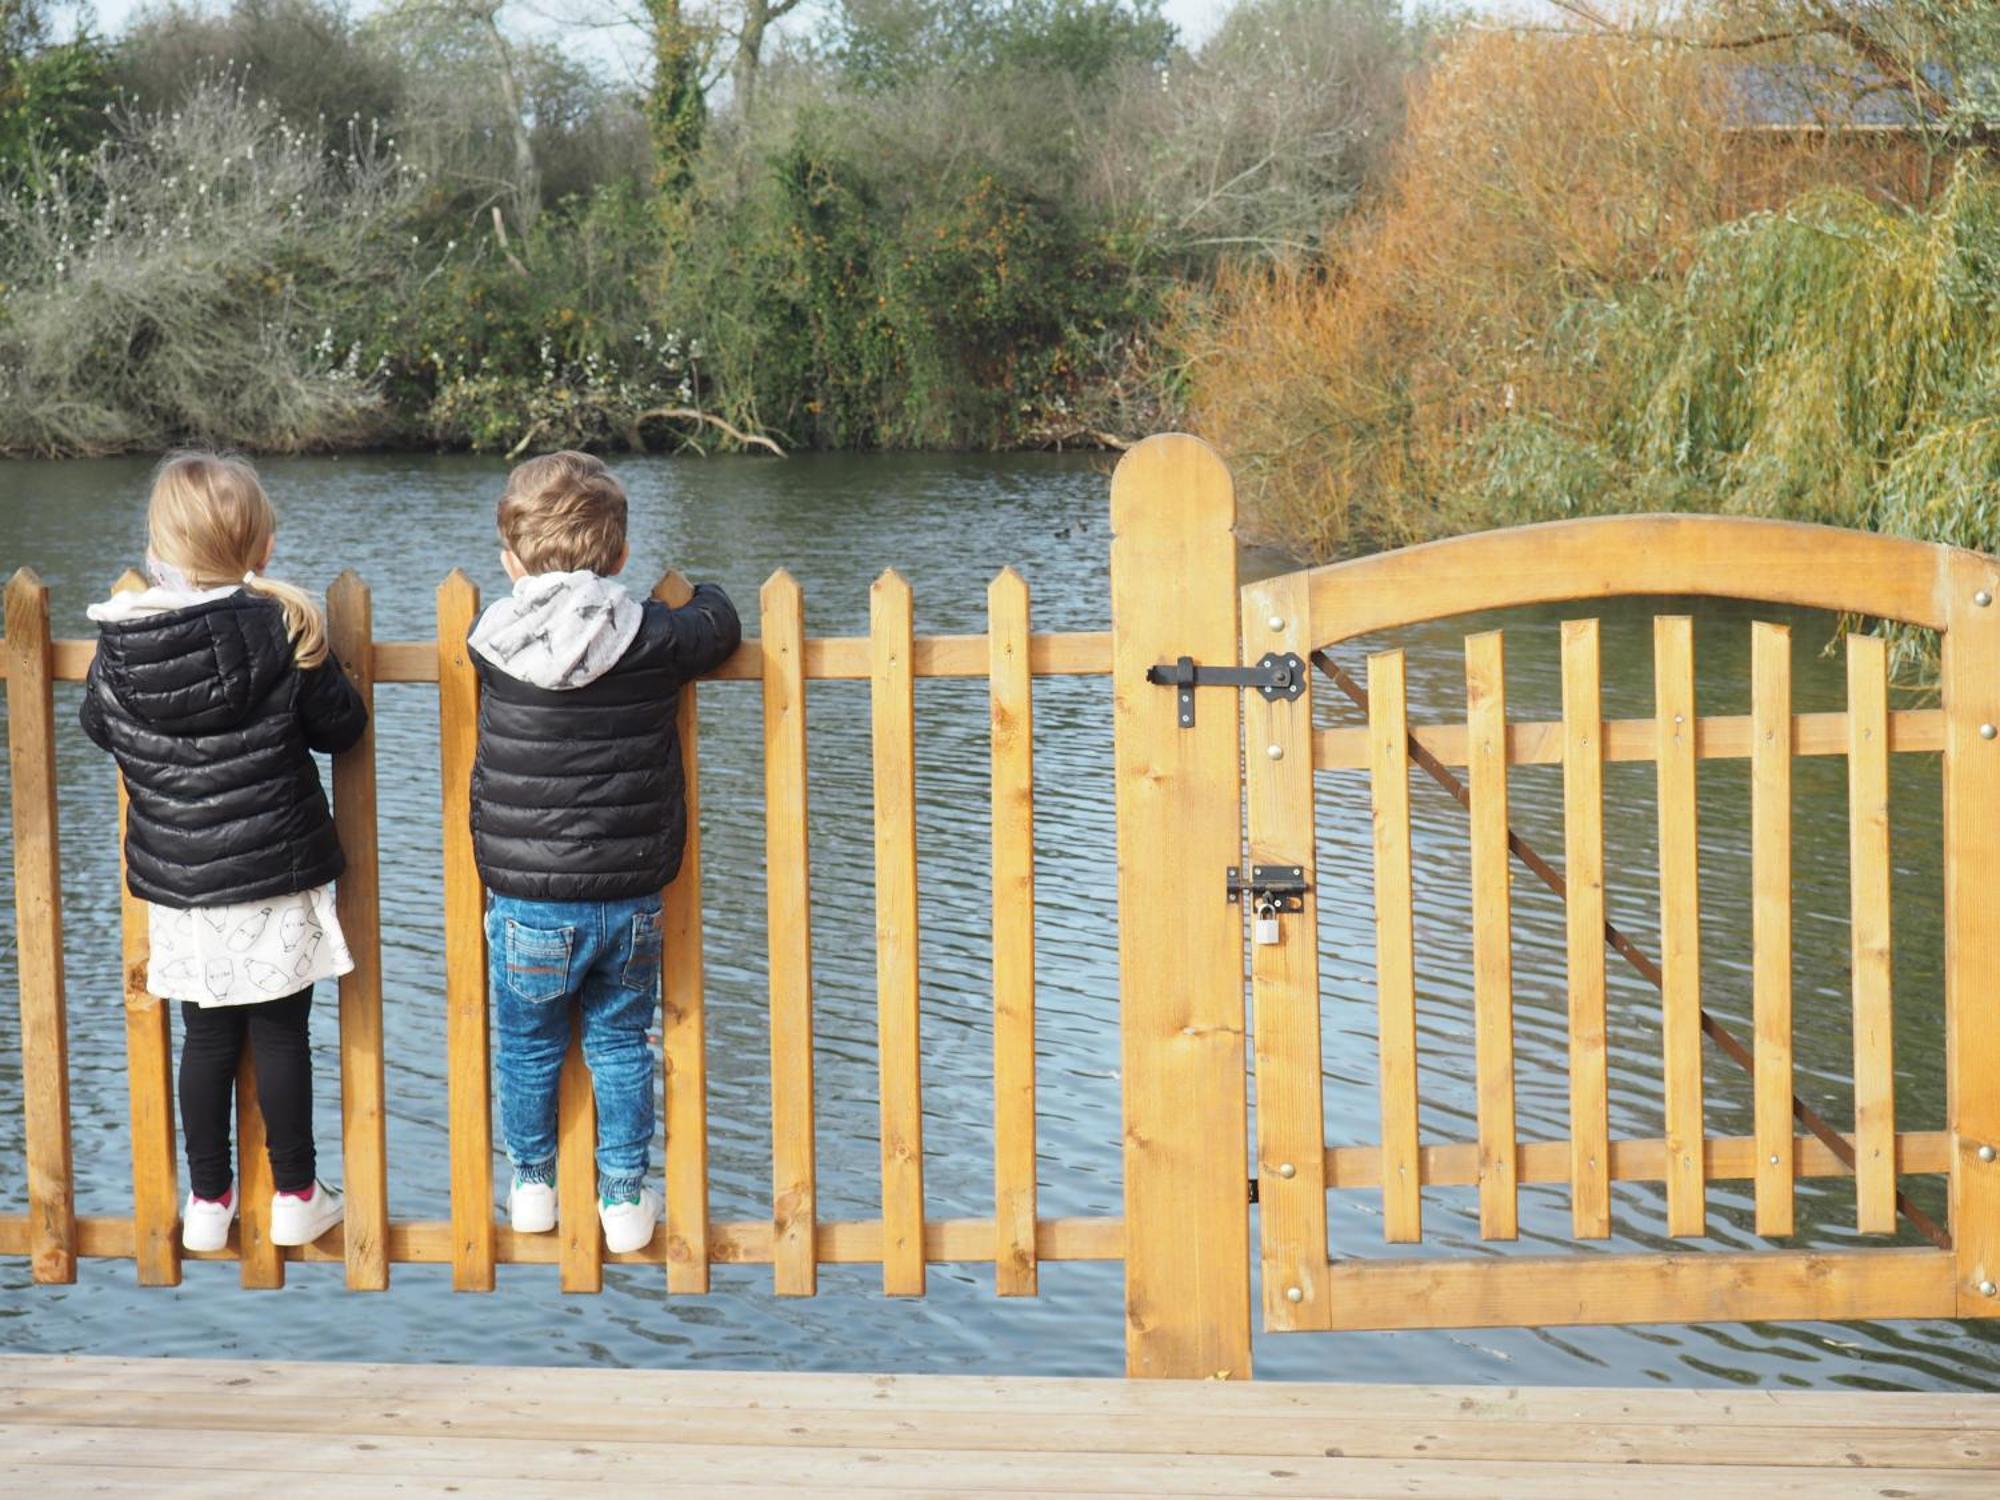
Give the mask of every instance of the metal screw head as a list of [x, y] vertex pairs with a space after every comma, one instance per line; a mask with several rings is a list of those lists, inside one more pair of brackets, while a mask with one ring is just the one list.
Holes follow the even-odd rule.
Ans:
[[[1297, 1286], [1291, 1286], [1286, 1289], [1285, 1296], [1288, 1301], [1295, 1304], [1302, 1302], [1303, 1298], [1303, 1290]], [[1990, 1282], [1984, 1285], [1990, 1286]]]
[[1283, 745], [1272, 743], [1267, 748], [1267, 755], [1272, 761], [1282, 760], [1284, 753]]
[[1983, 1144], [1977, 1148], [1976, 1155], [1981, 1162], [1990, 1163], [1996, 1160], [1996, 1148], [1990, 1144]]
[[1280, 1163], [1277, 1169], [1279, 1177], [1290, 1180], [1296, 1176], [1296, 1168], [1291, 1162]]
[[1281, 632], [1285, 627], [1285, 621], [1282, 616], [1274, 614], [1268, 617], [1267, 624], [1270, 630], [1274, 632]]
[[1975, 605], [1982, 607], [1991, 606], [1993, 596], [1990, 591], [1982, 589], [1973, 595]]
[[1780, 1157], [1776, 1154], [1772, 1154], [1769, 1159], [1771, 1165], [1778, 1165], [1780, 1162]]
[[2000, 1287], [1997, 1287], [1991, 1279], [1979, 1281], [1976, 1288], [1983, 1297], [1991, 1298], [2000, 1293]]
[[1981, 738], [1991, 741], [1996, 737], [1996, 733], [2000, 732], [1993, 723], [1981, 723], [1978, 731]]

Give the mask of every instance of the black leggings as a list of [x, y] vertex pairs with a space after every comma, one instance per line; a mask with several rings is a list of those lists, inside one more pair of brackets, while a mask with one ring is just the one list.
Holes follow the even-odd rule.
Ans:
[[303, 1191], [315, 1181], [316, 1163], [312, 1129], [312, 1076], [308, 1037], [312, 987], [267, 1002], [206, 1008], [183, 1001], [185, 1033], [178, 1086], [191, 1189], [203, 1199], [218, 1200], [228, 1191], [232, 1179], [230, 1121], [238, 1065], [247, 1036], [255, 1062], [259, 1106], [264, 1120], [274, 1186], [280, 1191]]

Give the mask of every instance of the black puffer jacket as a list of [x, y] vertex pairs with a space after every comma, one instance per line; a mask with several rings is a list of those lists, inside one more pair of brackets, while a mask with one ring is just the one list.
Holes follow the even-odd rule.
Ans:
[[335, 663], [299, 670], [278, 603], [251, 591], [182, 609], [103, 625], [97, 653], [88, 673], [80, 717], [87, 735], [116, 758], [132, 800], [125, 843], [132, 894], [168, 907], [214, 906], [304, 891], [339, 877], [344, 863], [312, 751], [339, 753], [360, 738], [368, 718], [358, 694]]
[[486, 887], [505, 896], [542, 901], [613, 901], [658, 892], [675, 878], [681, 864], [687, 829], [686, 791], [675, 715], [682, 686], [721, 664], [739, 645], [742, 627], [732, 603], [719, 587], [705, 584], [679, 609], [648, 600], [636, 636], [610, 669], [583, 686], [555, 690], [525, 683], [473, 650], [482, 688], [471, 800], [475, 858]]

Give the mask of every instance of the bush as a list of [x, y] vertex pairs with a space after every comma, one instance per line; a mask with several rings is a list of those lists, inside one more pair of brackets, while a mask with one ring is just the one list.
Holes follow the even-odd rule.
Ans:
[[285, 451], [359, 441], [376, 429], [380, 407], [356, 348], [335, 335], [357, 308], [383, 296], [399, 275], [401, 251], [392, 238], [416, 186], [402, 166], [359, 143], [339, 162], [240, 89], [211, 84], [173, 114], [122, 119], [119, 135], [84, 161], [0, 199], [0, 452], [88, 455], [195, 439]]
[[1238, 463], [1255, 533], [1314, 558], [1419, 539], [1497, 514], [1489, 508], [1564, 450], [1565, 487], [1606, 458], [1594, 449], [1609, 393], [1635, 379], [1629, 317], [1680, 284], [1706, 232], [1752, 204], [1782, 202], [1798, 189], [1852, 172], [1839, 152], [1802, 149], [1747, 159], [1730, 143], [1716, 69], [1688, 49], [1618, 37], [1547, 37], [1469, 31], [1450, 44], [1416, 93], [1380, 208], [1314, 258], [1228, 272], [1212, 295], [1184, 298], [1179, 324], [1193, 421]]

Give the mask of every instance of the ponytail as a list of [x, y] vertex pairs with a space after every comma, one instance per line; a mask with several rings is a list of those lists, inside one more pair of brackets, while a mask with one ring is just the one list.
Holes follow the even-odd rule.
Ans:
[[254, 572], [244, 574], [244, 587], [277, 601], [283, 613], [287, 634], [293, 645], [295, 663], [302, 669], [310, 669], [327, 662], [329, 651], [324, 620], [317, 604], [304, 590], [293, 584], [261, 575]]

